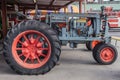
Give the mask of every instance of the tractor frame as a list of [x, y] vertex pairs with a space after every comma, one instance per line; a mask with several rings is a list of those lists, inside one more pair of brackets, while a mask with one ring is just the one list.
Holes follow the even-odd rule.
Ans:
[[4, 54], [6, 62], [8, 63], [13, 70], [20, 74], [28, 74], [33, 75], [40, 74], [44, 74], [50, 71], [58, 62], [60, 57], [61, 49], [61, 45], [66, 45], [69, 43], [71, 48], [77, 48], [77, 44], [86, 44], [86, 46], [89, 50], [91, 49], [93, 53], [93, 57], [97, 63], [104, 65], [108, 65], [111, 64], [115, 62], [117, 58], [117, 53], [118, 55], [116, 48], [112, 45], [110, 44], [111, 38], [109, 35], [109, 27], [106, 14], [104, 14], [104, 7], [101, 7], [101, 12], [100, 14], [96, 13], [83, 13], [79, 14], [75, 13], [56, 13], [58, 14], [53, 13], [47, 14], [45, 20], [31, 20], [23, 21], [14, 27], [8, 32], [4, 42]]

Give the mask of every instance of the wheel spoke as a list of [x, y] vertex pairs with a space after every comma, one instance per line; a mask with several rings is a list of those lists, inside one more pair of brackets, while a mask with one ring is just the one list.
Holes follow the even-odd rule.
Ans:
[[35, 44], [37, 44], [38, 43], [41, 36], [38, 36], [35, 40]]
[[37, 59], [38, 63], [42, 63], [41, 62], [38, 56], [37, 55]]
[[23, 45], [24, 45], [22, 41], [19, 40], [18, 42]]
[[30, 55], [31, 54], [28, 54], [25, 59], [24, 62], [25, 63], [28, 59]]
[[43, 43], [44, 42], [39, 43], [41, 42], [37, 43], [37, 45], [35, 46], [39, 47], [37, 48], [42, 47]]
[[30, 41], [32, 44], [36, 41], [35, 40], [33, 36], [35, 35], [33, 34], [31, 34]]
[[23, 35], [24, 39], [29, 43], [29, 41], [27, 37], [25, 36], [27, 35]]
[[44, 57], [46, 57], [46, 55], [42, 53], [40, 55]]
[[50, 50], [47, 48], [38, 48], [41, 50]]
[[25, 50], [27, 48], [16, 48], [16, 50]]
[[18, 42], [24, 46], [27, 47], [28, 45], [28, 43], [26, 42], [22, 42], [19, 40]]
[[42, 50], [37, 50], [38, 55], [42, 54]]
[[19, 54], [19, 57], [23, 56], [23, 54]]

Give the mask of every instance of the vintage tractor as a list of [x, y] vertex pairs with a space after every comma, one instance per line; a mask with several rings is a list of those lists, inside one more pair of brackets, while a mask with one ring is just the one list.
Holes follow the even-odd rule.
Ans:
[[83, 13], [79, 14], [75, 13], [66, 13], [68, 14], [63, 13], [59, 13], [55, 14], [56, 13], [51, 13], [46, 15], [46, 19], [41, 21], [34, 20], [22, 21], [22, 22], [18, 24], [10, 30], [9, 30], [7, 35], [5, 39], [4, 40], [4, 56], [6, 61], [11, 68], [16, 72], [20, 74], [29, 74], [31, 75], [44, 74], [50, 71], [56, 64], [59, 60], [60, 55], [61, 51], [61, 46], [69, 44], [71, 48], [77, 48], [77, 44], [86, 44], [89, 48], [91, 47], [90, 43], [93, 42], [92, 48], [93, 54], [93, 58], [100, 64], [107, 65], [111, 64], [116, 61], [117, 56], [117, 52], [116, 48], [112, 45], [110, 43], [111, 39], [109, 35], [108, 34], [108, 28], [109, 30], [107, 19], [107, 15], [104, 14], [104, 7], [101, 7], [102, 10], [101, 14], [93, 13]]

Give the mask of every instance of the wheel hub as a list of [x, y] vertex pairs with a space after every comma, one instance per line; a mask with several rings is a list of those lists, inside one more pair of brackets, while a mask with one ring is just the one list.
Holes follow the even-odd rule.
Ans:
[[114, 56], [113, 52], [110, 50], [112, 49], [106, 48], [102, 50], [101, 53], [101, 59], [104, 61], [108, 62], [112, 61], [112, 60]]
[[29, 46], [27, 49], [30, 51], [28, 52], [35, 53], [36, 51], [36, 47], [34, 46]]
[[[40, 56], [40, 52], [41, 54], [43, 50], [39, 50], [39, 47], [40, 49], [43, 45], [44, 44], [40, 42], [35, 44], [36, 43], [32, 41], [32, 43], [29, 43], [29, 46], [28, 43], [26, 41], [24, 42], [27, 47], [24, 47], [27, 49], [23, 50], [23, 52], [25, 57], [27, 57], [28, 54], [30, 54], [29, 59], [36, 59], [38, 55], [39, 56]], [[35, 40], [34, 39], [34, 41], [35, 41]]]

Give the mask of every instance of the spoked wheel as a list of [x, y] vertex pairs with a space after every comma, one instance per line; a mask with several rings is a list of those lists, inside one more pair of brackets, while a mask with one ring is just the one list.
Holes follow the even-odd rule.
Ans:
[[110, 44], [106, 44], [102, 43], [97, 45], [96, 46], [93, 50], [93, 56], [94, 58], [98, 63], [106, 65], [114, 63], [117, 58], [118, 53], [117, 52], [116, 48], [112, 45]]
[[10, 66], [13, 70], [20, 74], [29, 74], [33, 75], [38, 74], [43, 74], [51, 70], [56, 64], [59, 59], [60, 54], [61, 50], [60, 47], [59, 40], [55, 32], [47, 25], [34, 20], [30, 20], [30, 21], [23, 22], [21, 23], [17, 26], [13, 28], [8, 33], [6, 39], [5, 37], [4, 48], [4, 56], [6, 61]]
[[49, 60], [51, 53], [51, 45], [48, 39], [45, 35], [40, 32], [33, 30], [28, 30], [26, 31], [25, 31], [21, 33], [15, 38], [13, 43], [12, 46], [12, 54], [17, 63], [26, 68], [32, 69], [41, 67], [42, 66]]
[[99, 43], [101, 42], [97, 40], [95, 40], [93, 41], [86, 42], [86, 46], [88, 50], [93, 50], [94, 47]]

